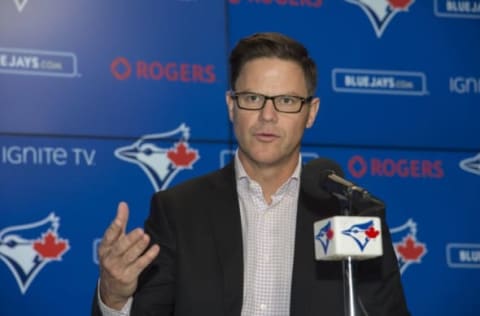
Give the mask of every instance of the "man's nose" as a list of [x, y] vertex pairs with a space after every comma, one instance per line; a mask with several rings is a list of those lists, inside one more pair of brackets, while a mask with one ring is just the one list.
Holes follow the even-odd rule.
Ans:
[[272, 99], [268, 99], [265, 104], [263, 108], [260, 111], [260, 115], [261, 119], [267, 121], [271, 121], [276, 120], [278, 114], [274, 106], [273, 101]]

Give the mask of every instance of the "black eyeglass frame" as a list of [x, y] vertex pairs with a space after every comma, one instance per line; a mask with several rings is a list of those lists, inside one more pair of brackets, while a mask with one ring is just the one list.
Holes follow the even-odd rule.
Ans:
[[[284, 94], [280, 95], [270, 96], [258, 93], [246, 91], [239, 92], [231, 91], [230, 96], [235, 102], [237, 106], [241, 109], [245, 110], [254, 111], [262, 110], [265, 106], [268, 100], [271, 100], [274, 107], [277, 112], [284, 113], [299, 113], [304, 105], [309, 103], [313, 100], [314, 96], [310, 96], [306, 97], [306, 98], [294, 95], [288, 95]], [[288, 97], [292, 98], [297, 99], [301, 102], [298, 110], [294, 111], [287, 111], [279, 110], [275, 102], [275, 98], [279, 97]], [[248, 108], [242, 107], [238, 101], [238, 97], [242, 95], [254, 95], [259, 96], [264, 98], [262, 106], [258, 108]]]

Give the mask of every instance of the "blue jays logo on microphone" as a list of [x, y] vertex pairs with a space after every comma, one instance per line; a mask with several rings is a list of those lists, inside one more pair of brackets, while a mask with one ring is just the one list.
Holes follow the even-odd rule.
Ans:
[[400, 12], [407, 12], [409, 8], [414, 2], [416, 0], [345, 0], [348, 2], [359, 6], [365, 13], [369, 19], [378, 38], [380, 38], [387, 27], [395, 15]]
[[331, 221], [329, 221], [321, 228], [320, 228], [319, 232], [316, 234], [315, 239], [319, 241], [321, 244], [325, 254], [327, 254], [328, 249], [330, 242], [333, 238], [334, 234], [334, 232], [331, 228]]
[[365, 248], [369, 242], [369, 241], [378, 237], [380, 233], [379, 229], [378, 231], [374, 226], [373, 219], [364, 223], [357, 224], [353, 225], [347, 229], [342, 231], [342, 235], [343, 234], [352, 238], [358, 246], [362, 252]]
[[145, 135], [129, 146], [122, 147], [115, 150], [116, 157], [125, 161], [136, 164], [143, 170], [150, 180], [156, 192], [157, 191], [166, 189], [175, 176], [182, 170], [187, 169], [192, 169], [193, 164], [201, 157], [197, 150], [190, 148], [188, 141], [190, 137], [190, 130], [183, 122], [177, 129], [163, 133]]
[[425, 244], [418, 241], [416, 236], [417, 234], [417, 225], [412, 219], [408, 219], [403, 225], [389, 229], [392, 237], [393, 245], [397, 258], [399, 265], [400, 272], [403, 273], [411, 264], [416, 263], [421, 263], [423, 258], [427, 252], [427, 248]]
[[60, 238], [58, 234], [59, 222], [59, 218], [52, 213], [44, 219], [39, 221], [27, 224], [7, 227], [0, 231], [0, 258], [8, 267], [15, 278], [22, 294], [24, 294], [40, 271], [49, 263], [55, 261], [61, 261], [62, 257], [70, 248], [68, 240]]

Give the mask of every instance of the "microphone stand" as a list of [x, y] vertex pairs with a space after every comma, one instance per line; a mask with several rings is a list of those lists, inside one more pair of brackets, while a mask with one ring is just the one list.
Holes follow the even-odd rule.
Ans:
[[[361, 310], [358, 303], [356, 291], [355, 277], [354, 274], [355, 263], [352, 257], [348, 256], [347, 258], [342, 261], [343, 277], [344, 301], [344, 308], [345, 316], [361, 316]], [[347, 216], [353, 216], [353, 206], [354, 194], [358, 194], [358, 189], [354, 186], [348, 186], [344, 191], [343, 195], [339, 194], [335, 194], [339, 201], [342, 208], [342, 215]]]

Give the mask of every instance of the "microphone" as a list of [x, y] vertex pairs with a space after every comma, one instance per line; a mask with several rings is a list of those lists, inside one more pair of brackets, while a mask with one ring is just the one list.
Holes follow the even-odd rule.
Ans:
[[332, 160], [325, 158], [317, 158], [310, 161], [302, 166], [301, 180], [302, 182], [302, 189], [311, 197], [322, 200], [332, 199], [332, 194], [330, 193], [321, 186], [322, 179], [325, 178], [327, 172], [333, 171], [334, 173], [339, 175], [343, 175], [342, 169], [337, 163]]
[[372, 203], [378, 206], [384, 206], [384, 203], [379, 199], [371, 195], [367, 190], [343, 178], [343, 172], [340, 166], [332, 160], [325, 158], [319, 158], [311, 160], [302, 167], [302, 182], [305, 192], [312, 197], [319, 199], [327, 199], [333, 196], [340, 200], [345, 200], [351, 197], [353, 204], [358, 204], [364, 202]]
[[322, 158], [312, 160], [302, 167], [302, 186], [304, 191], [312, 197], [322, 199], [336, 197], [342, 206], [347, 206], [344, 211], [344, 216], [333, 216], [314, 222], [313, 229], [315, 259], [321, 261], [342, 261], [344, 289], [344, 301], [345, 315], [353, 316], [360, 315], [360, 309], [364, 315], [368, 315], [356, 291], [354, 272], [354, 260], [364, 260], [382, 256], [383, 252], [381, 219], [377, 216], [351, 216], [354, 207], [360, 208], [360, 215], [385, 208], [383, 203], [369, 194], [366, 190], [343, 178], [342, 170], [336, 163], [329, 159]]
[[320, 177], [320, 182], [323, 189], [330, 193], [339, 199], [346, 199], [351, 198], [354, 203], [357, 202], [367, 201], [379, 205], [384, 205], [384, 203], [377, 198], [373, 196], [365, 189], [339, 176], [332, 170], [327, 170], [322, 172], [322, 174]]
[[376, 215], [379, 208], [385, 206], [382, 202], [368, 193], [365, 189], [343, 178], [342, 168], [332, 160], [324, 158], [318, 158], [310, 161], [302, 167], [302, 183], [304, 191], [314, 198], [327, 199], [334, 197], [342, 201], [351, 199], [355, 207], [359, 208], [361, 216], [335, 216], [314, 222], [315, 256], [317, 260], [343, 260], [350, 258], [357, 260], [363, 260], [381, 256], [383, 253], [381, 233], [381, 219], [377, 216], [364, 216], [364, 213]]

